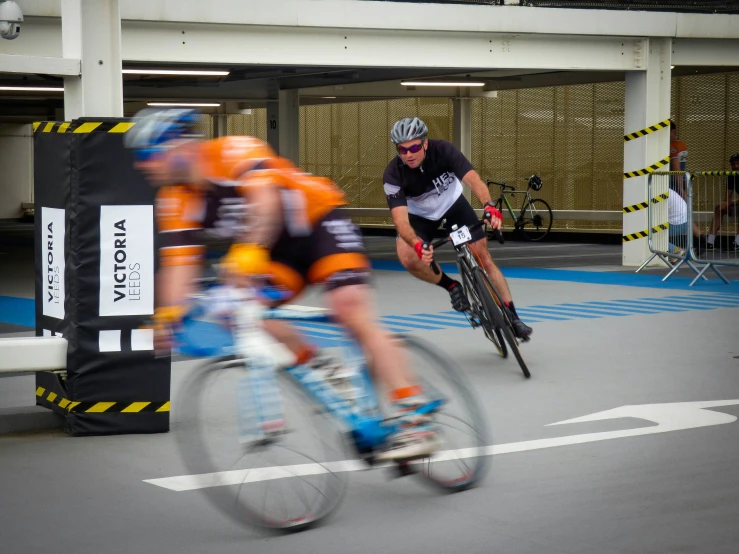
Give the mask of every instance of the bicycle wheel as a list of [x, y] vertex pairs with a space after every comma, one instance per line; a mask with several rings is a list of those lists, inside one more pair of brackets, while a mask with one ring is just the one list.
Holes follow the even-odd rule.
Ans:
[[518, 224], [525, 238], [530, 241], [539, 241], [549, 232], [552, 226], [553, 218], [552, 210], [546, 201], [539, 199], [533, 199], [522, 208], [518, 221]]
[[414, 336], [397, 335], [415, 377], [424, 389], [424, 393], [431, 398], [444, 398], [445, 402], [441, 409], [433, 415], [434, 423], [444, 445], [442, 450], [431, 457], [406, 463], [401, 466], [419, 475], [423, 480], [437, 488], [447, 492], [456, 492], [468, 489], [481, 480], [488, 466], [489, 460], [488, 450], [490, 442], [484, 412], [463, 372], [452, 360], [440, 352], [428, 342]]
[[476, 284], [481, 290], [485, 291], [489, 294], [482, 294], [483, 298], [492, 317], [499, 321], [505, 340], [511, 348], [516, 359], [525, 377], [530, 378], [530, 372], [520, 351], [518, 341], [515, 337], [512, 324], [505, 311], [500, 308], [502, 301], [493, 284], [488, 275], [479, 268], [475, 268], [473, 275]]
[[345, 488], [345, 477], [341, 472], [345, 457], [342, 437], [334, 419], [309, 398], [287, 374], [278, 372], [278, 381], [287, 428], [287, 432], [272, 439], [242, 444], [239, 439], [239, 409], [244, 407], [243, 398], [239, 400], [239, 388], [248, 376], [243, 360], [223, 358], [207, 364], [194, 372], [184, 384], [178, 400], [186, 419], [176, 426], [176, 438], [186, 469], [195, 475], [196, 486], [215, 507], [236, 522], [266, 529], [295, 531], [307, 528], [329, 515], [339, 504]]
[[465, 261], [461, 260], [461, 273], [463, 285], [467, 293], [468, 299], [472, 308], [473, 315], [478, 318], [483, 329], [485, 336], [493, 343], [501, 357], [507, 358], [508, 354], [508, 350], [501, 331], [499, 324], [488, 314], [481, 294], [475, 289], [471, 275], [472, 271], [467, 265]]

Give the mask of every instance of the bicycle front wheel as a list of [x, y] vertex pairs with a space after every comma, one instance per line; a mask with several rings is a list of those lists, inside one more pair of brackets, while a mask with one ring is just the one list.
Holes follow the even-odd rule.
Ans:
[[503, 302], [488, 275], [478, 267], [473, 274], [476, 286], [487, 293], [482, 295], [487, 307], [487, 311], [499, 322], [499, 327], [502, 331], [504, 337], [511, 349], [525, 377], [530, 378], [530, 372], [520, 351], [518, 341], [515, 337], [513, 330], [512, 324], [505, 312], [501, 307]]
[[551, 229], [553, 220], [553, 215], [550, 207], [547, 202], [541, 199], [533, 199], [522, 208], [518, 223], [524, 237], [530, 241], [538, 241], [544, 238]]
[[341, 466], [345, 457], [343, 438], [334, 419], [309, 398], [292, 378], [283, 372], [278, 372], [277, 379], [286, 425], [286, 432], [269, 439], [247, 441], [244, 437], [244, 388], [249, 376], [243, 360], [224, 358], [207, 364], [194, 372], [184, 384], [178, 402], [185, 420], [179, 422], [175, 429], [176, 438], [186, 469], [193, 474], [189, 481], [193, 489], [198, 489], [221, 512], [239, 523], [267, 529], [296, 531], [309, 527], [329, 515], [339, 504], [345, 488], [345, 479]]
[[414, 336], [399, 335], [395, 337], [400, 341], [410, 368], [427, 396], [432, 399], [442, 398], [444, 403], [438, 412], [433, 413], [434, 424], [443, 444], [442, 450], [430, 457], [400, 465], [421, 476], [428, 483], [446, 492], [456, 492], [468, 489], [480, 481], [486, 470], [490, 459], [488, 450], [490, 441], [484, 412], [462, 370], [450, 359], [426, 341]]
[[502, 358], [507, 358], [508, 352], [500, 327], [502, 322], [495, 319], [487, 310], [483, 298], [485, 294], [485, 289], [478, 290], [474, 283], [474, 279], [472, 276], [472, 270], [465, 261], [462, 261], [461, 274], [464, 287], [467, 293], [468, 299], [472, 308], [472, 313], [478, 318], [486, 337], [491, 341]]

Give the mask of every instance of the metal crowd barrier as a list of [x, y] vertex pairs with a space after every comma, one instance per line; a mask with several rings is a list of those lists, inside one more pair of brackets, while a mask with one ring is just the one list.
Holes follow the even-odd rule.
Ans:
[[[739, 266], [739, 216], [739, 172], [725, 171], [699, 171], [693, 173], [692, 215], [704, 235], [715, 235], [714, 248], [710, 249], [706, 241], [701, 241], [698, 249], [692, 248], [692, 257], [700, 264], [705, 264], [701, 276], [711, 267], [725, 282], [729, 283], [718, 270], [716, 266]], [[733, 184], [735, 179], [737, 192], [729, 199], [728, 195], [729, 183]], [[728, 203], [730, 207], [732, 203], [737, 202], [727, 213], [722, 214], [720, 210], [722, 203]]]
[[[669, 269], [663, 281], [675, 274], [685, 264], [697, 274], [689, 286], [693, 285], [700, 279], [708, 280], [705, 274], [711, 268], [724, 283], [730, 283], [717, 267], [721, 265], [739, 266], [739, 249], [725, 253], [728, 246], [734, 247], [734, 243], [729, 243], [726, 234], [716, 237], [716, 247], [712, 250], [707, 249], [705, 239], [715, 215], [716, 208], [726, 196], [726, 178], [733, 172], [655, 172], [648, 177], [648, 201], [630, 208], [635, 209], [648, 209], [648, 242], [651, 255], [637, 270], [637, 274], [655, 258], [662, 260]], [[738, 215], [735, 210], [728, 218], [727, 224], [722, 224], [729, 232], [738, 233], [737, 220]], [[696, 249], [697, 234], [701, 236]]]
[[[692, 230], [693, 226], [691, 205], [692, 185], [692, 175], [687, 172], [658, 172], [648, 175], [648, 201], [630, 208], [634, 210], [647, 209], [648, 221], [647, 228], [649, 249], [652, 254], [636, 271], [638, 273], [657, 257], [670, 269], [663, 281], [667, 280], [678, 271], [681, 266], [686, 265], [705, 280], [706, 278], [694, 263], [694, 254], [692, 250]], [[679, 192], [684, 192], [686, 201]], [[669, 195], [676, 195], [672, 199]]]

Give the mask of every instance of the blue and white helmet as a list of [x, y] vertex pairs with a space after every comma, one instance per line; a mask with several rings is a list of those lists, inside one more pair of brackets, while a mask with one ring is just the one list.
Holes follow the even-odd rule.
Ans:
[[192, 109], [167, 109], [161, 110], [152, 108], [148, 108], [139, 112], [134, 118], [135, 125], [124, 135], [124, 146], [134, 150], [136, 159], [140, 161], [146, 161], [153, 155], [164, 150], [164, 144], [171, 140], [181, 138], [195, 138], [201, 136], [193, 129], [198, 121], [199, 112]]
[[425, 138], [428, 134], [428, 129], [425, 123], [420, 119], [416, 117], [411, 118], [405, 118], [398, 121], [392, 127], [390, 135], [393, 143], [397, 144], [421, 138]]

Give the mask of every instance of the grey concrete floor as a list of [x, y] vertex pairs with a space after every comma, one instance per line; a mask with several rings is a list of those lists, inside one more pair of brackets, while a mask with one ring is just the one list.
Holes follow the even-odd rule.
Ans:
[[[53, 432], [0, 437], [0, 553], [71, 551], [81, 554], [175, 551], [187, 554], [267, 553], [420, 552], [617, 554], [736, 553], [739, 542], [739, 441], [739, 330], [737, 287], [692, 289], [674, 284], [666, 287], [625, 274], [619, 283], [540, 279], [535, 271], [524, 278], [508, 277], [517, 305], [535, 329], [532, 341], [522, 347], [533, 377], [524, 381], [513, 359], [498, 358], [480, 332], [458, 327], [414, 331], [454, 357], [471, 381], [484, 406], [496, 447], [531, 441], [589, 435], [593, 442], [529, 449], [492, 456], [491, 472], [478, 488], [452, 496], [437, 495], [411, 478], [390, 481], [385, 469], [351, 473], [348, 493], [339, 511], [324, 525], [301, 534], [273, 537], [240, 528], [216, 513], [198, 492], [174, 492], [143, 481], [185, 474], [172, 434], [76, 438]], [[610, 275], [620, 259], [619, 247], [567, 244], [532, 250], [527, 245], [511, 242], [494, 251], [498, 259], [529, 256], [510, 265], [532, 268], [579, 268]], [[401, 271], [376, 271], [376, 303], [381, 316], [426, 313], [448, 318], [449, 302], [443, 290], [418, 283]], [[622, 417], [554, 426], [550, 424], [626, 406], [736, 400], [737, 404], [672, 412], [661, 425], [698, 424], [704, 411], [732, 416], [723, 423], [630, 437], [621, 433], [654, 427], [658, 424], [638, 417], [633, 408]], [[23, 406], [34, 393], [24, 377], [0, 379], [0, 402]], [[198, 364], [185, 361], [174, 363], [172, 398], [176, 401], [183, 380]], [[629, 314], [593, 314], [591, 301], [636, 306]], [[373, 257], [392, 259], [392, 238], [369, 239]], [[570, 319], [554, 320], [545, 313], [567, 313], [563, 304], [574, 305]], [[299, 303], [318, 306], [320, 298], [313, 292]], [[176, 429], [182, 416], [175, 409], [172, 425]], [[555, 257], [564, 252], [580, 255], [572, 258]]]

